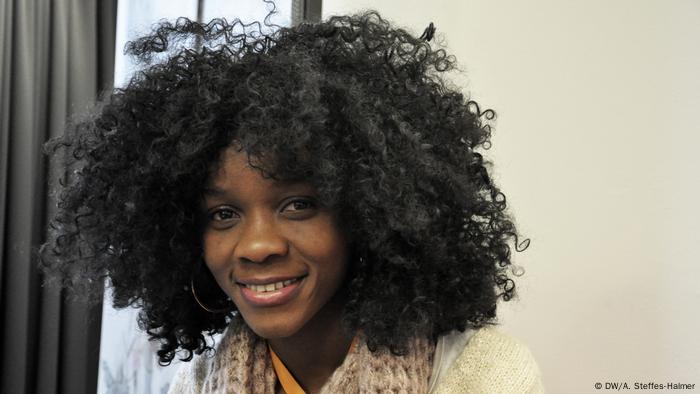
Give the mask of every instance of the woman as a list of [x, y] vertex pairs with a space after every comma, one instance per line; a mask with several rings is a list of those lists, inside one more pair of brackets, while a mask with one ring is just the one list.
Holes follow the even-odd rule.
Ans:
[[[454, 59], [429, 44], [431, 29], [418, 39], [371, 13], [336, 17], [319, 24], [304, 24], [265, 35], [240, 23], [215, 20], [205, 26], [185, 19], [163, 24], [151, 35], [130, 43], [127, 51], [144, 61], [144, 68], [127, 85], [108, 96], [89, 119], [77, 122], [62, 139], [49, 143], [49, 149], [68, 148], [74, 170], [65, 182], [51, 236], [40, 252], [46, 268], [62, 271], [70, 287], [86, 286], [107, 276], [113, 289], [115, 307], [137, 305], [142, 309], [140, 323], [153, 340], [160, 341], [159, 359], [165, 365], [177, 357], [190, 362], [171, 385], [171, 392], [350, 392], [541, 392], [538, 369], [526, 348], [490, 327], [495, 320], [497, 300], [514, 296], [509, 243], [517, 242], [516, 228], [505, 213], [505, 198], [489, 177], [484, 159], [476, 150], [489, 144], [490, 128], [484, 121], [494, 116], [446, 85], [440, 75], [453, 67]], [[205, 335], [226, 332], [214, 348]]]

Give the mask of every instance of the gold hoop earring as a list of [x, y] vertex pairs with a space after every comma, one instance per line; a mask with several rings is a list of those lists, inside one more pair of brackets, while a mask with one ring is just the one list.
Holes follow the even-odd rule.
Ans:
[[217, 314], [220, 313], [227, 313], [231, 311], [231, 306], [228, 307], [215, 309], [216, 308], [210, 308], [204, 305], [200, 300], [196, 293], [194, 283], [192, 278], [191, 280], [191, 284], [190, 286], [191, 292], [197, 304], [203, 309], [208, 312]]

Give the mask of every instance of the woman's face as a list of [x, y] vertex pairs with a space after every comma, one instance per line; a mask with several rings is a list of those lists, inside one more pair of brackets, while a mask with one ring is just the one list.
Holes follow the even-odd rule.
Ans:
[[222, 165], [209, 182], [204, 198], [207, 220], [203, 235], [204, 255], [205, 262], [219, 285], [235, 303], [245, 321], [256, 334], [267, 339], [288, 337], [298, 332], [321, 312], [340, 315], [339, 304], [330, 301], [344, 282], [348, 263], [346, 239], [338, 224], [336, 215], [319, 201], [314, 188], [309, 183], [284, 183], [264, 178], [260, 171], [249, 166], [246, 154], [231, 147], [225, 151]]

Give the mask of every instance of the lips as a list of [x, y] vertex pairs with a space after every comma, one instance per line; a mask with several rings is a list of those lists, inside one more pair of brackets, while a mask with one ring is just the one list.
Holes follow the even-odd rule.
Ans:
[[288, 302], [295, 297], [299, 289], [304, 282], [306, 275], [295, 277], [280, 277], [254, 278], [239, 280], [237, 282], [243, 299], [253, 306], [260, 307], [269, 307], [282, 305]]

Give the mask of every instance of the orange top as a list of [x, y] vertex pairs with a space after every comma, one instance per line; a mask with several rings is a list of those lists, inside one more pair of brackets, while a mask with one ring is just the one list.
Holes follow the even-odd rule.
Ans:
[[[284, 392], [287, 394], [306, 394], [306, 393], [276, 354], [272, 348], [268, 345], [269, 350], [275, 372]], [[358, 337], [356, 336], [353, 340], [347, 354], [352, 352], [357, 345]]]

